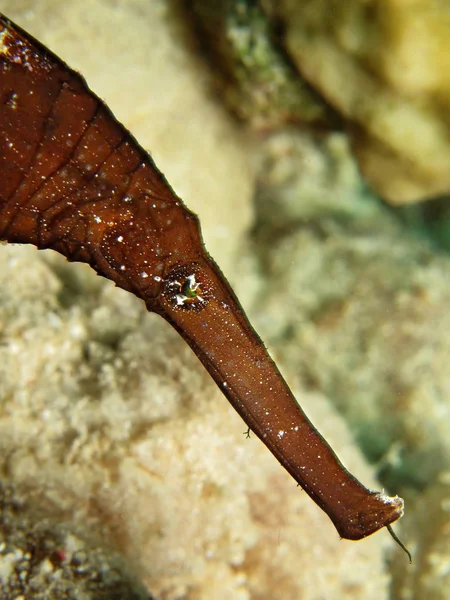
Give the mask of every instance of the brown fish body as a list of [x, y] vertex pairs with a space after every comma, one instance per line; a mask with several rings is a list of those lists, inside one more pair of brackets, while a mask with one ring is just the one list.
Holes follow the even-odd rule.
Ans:
[[360, 539], [397, 520], [403, 513], [403, 501], [367, 489], [345, 470], [330, 447], [307, 419], [259, 338], [250, 325], [230, 286], [203, 246], [198, 220], [174, 193], [149, 156], [114, 118], [107, 107], [88, 89], [83, 79], [29, 35], [0, 15], [0, 239], [55, 249], [72, 261], [87, 262], [100, 274], [141, 298], [150, 310], [158, 313], [174, 326], [195, 352], [223, 392], [248, 425], [310, 496], [330, 517], [342, 538]]

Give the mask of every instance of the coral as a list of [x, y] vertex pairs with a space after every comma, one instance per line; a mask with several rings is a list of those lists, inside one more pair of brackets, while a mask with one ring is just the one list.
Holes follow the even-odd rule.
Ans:
[[411, 202], [449, 192], [450, 131], [448, 117], [450, 98], [449, 58], [450, 54], [450, 10], [447, 3], [431, 3], [426, 0], [399, 2], [395, 0], [353, 0], [346, 2], [327, 0], [300, 2], [296, 0], [282, 0], [276, 3], [276, 10], [285, 25], [287, 46], [304, 78], [329, 101], [349, 122], [354, 146], [364, 175], [378, 193], [393, 204]]

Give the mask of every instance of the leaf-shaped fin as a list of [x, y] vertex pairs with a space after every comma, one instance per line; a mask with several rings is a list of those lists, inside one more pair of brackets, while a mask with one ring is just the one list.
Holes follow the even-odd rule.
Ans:
[[88, 89], [83, 79], [43, 46], [3, 18], [0, 23], [0, 174], [2, 181], [0, 192], [0, 237], [13, 242], [33, 243], [40, 248], [53, 248], [72, 260], [88, 262], [99, 272], [123, 287], [141, 295], [140, 287], [136, 287], [136, 274], [147, 272], [145, 295], [154, 277], [163, 275], [166, 266], [188, 259], [195, 259], [203, 250], [196, 218], [174, 193], [151, 159], [123, 126], [118, 123], [104, 103]]

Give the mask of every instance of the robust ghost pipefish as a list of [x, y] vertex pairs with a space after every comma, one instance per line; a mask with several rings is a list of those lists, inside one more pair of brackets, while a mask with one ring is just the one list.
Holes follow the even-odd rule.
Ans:
[[32, 244], [41, 249], [54, 249], [71, 261], [86, 262], [99, 274], [142, 299], [148, 310], [159, 314], [173, 326], [191, 347], [222, 391], [250, 428], [263, 442], [298, 483], [329, 516], [341, 537], [353, 540], [361, 539], [394, 522], [403, 514], [403, 499], [368, 490], [343, 467], [333, 451], [304, 414], [258, 336], [249, 323], [232, 289], [203, 245], [198, 219], [176, 195], [149, 156], [123, 126], [118, 123], [104, 103], [89, 90], [84, 80], [41, 44], [5, 17], [0, 15], [0, 239], [10, 242]]

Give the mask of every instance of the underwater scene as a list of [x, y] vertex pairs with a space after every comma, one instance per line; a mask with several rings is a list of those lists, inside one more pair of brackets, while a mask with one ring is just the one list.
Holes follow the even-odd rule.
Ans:
[[0, 0], [0, 600], [450, 600], [450, 3], [429, 1], [363, 0]]

